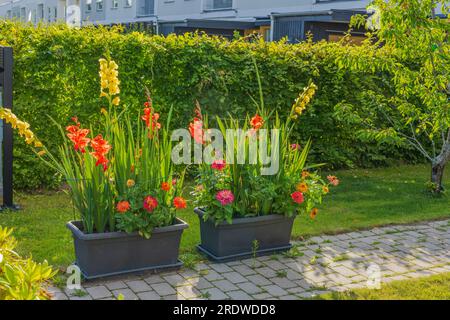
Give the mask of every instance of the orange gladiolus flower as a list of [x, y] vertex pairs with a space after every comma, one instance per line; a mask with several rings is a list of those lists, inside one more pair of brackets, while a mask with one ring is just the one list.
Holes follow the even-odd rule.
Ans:
[[145, 121], [147, 128], [150, 128], [150, 124], [153, 131], [157, 130], [156, 131], [160, 129], [162, 124], [158, 123], [159, 118], [159, 114], [154, 112], [153, 108], [149, 107], [145, 107], [147, 108], [144, 108], [144, 115], [140, 118]]
[[187, 207], [186, 200], [184, 198], [180, 197], [175, 197], [173, 201], [173, 203], [176, 209], [185, 209]]
[[72, 141], [74, 145], [74, 149], [83, 153], [85, 152], [85, 148], [89, 145], [90, 139], [86, 136], [91, 132], [87, 129], [82, 129], [80, 128], [80, 124], [77, 117], [73, 117], [72, 119], [75, 123], [75, 125], [70, 125], [66, 127], [67, 135], [68, 138]]
[[250, 124], [253, 128], [253, 129], [257, 130], [261, 128], [263, 126], [264, 122], [263, 118], [257, 114], [250, 120]]
[[95, 166], [102, 165], [104, 170], [106, 171], [109, 160], [106, 158], [106, 154], [110, 151], [111, 147], [106, 140], [104, 140], [101, 134], [99, 134], [91, 141], [91, 145], [95, 152], [91, 152], [91, 154], [97, 161]]
[[198, 118], [194, 118], [193, 122], [189, 124], [189, 131], [195, 142], [199, 144], [203, 144], [204, 142], [203, 135], [204, 137], [203, 124], [202, 120]]

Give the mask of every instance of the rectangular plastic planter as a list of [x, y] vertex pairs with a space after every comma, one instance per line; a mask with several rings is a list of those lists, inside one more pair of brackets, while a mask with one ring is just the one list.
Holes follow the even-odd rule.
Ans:
[[213, 222], [203, 220], [204, 210], [195, 207], [194, 212], [199, 216], [200, 224], [201, 244], [196, 247], [214, 261], [227, 261], [252, 256], [254, 252], [252, 244], [254, 240], [258, 240], [258, 248], [255, 254], [260, 255], [283, 251], [287, 250], [291, 248], [290, 239], [294, 218], [288, 218], [282, 215], [275, 214], [263, 216], [245, 218], [233, 219], [232, 224], [226, 222], [222, 222], [216, 226]]
[[180, 267], [182, 264], [178, 259], [180, 241], [183, 231], [189, 226], [183, 221], [177, 218], [177, 223], [173, 225], [154, 229], [150, 239], [145, 239], [136, 232], [130, 234], [123, 232], [117, 232], [97, 233], [87, 234], [82, 231], [82, 225], [81, 221], [72, 221], [66, 224], [73, 234], [76, 260], [76, 263], [86, 278], [90, 279], [126, 273]]

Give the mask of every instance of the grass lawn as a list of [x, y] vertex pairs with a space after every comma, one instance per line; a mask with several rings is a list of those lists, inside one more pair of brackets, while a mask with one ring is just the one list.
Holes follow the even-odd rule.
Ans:
[[[422, 165], [418, 166], [403, 166], [368, 170], [360, 169], [335, 172], [341, 181], [340, 186], [332, 189], [331, 195], [326, 198], [315, 220], [302, 216], [296, 219], [293, 233], [294, 237], [307, 236], [325, 233], [333, 233], [388, 224], [409, 223], [425, 220], [450, 217], [450, 196], [432, 197], [424, 193], [424, 185], [429, 175], [429, 166]], [[63, 192], [44, 195], [16, 195], [15, 201], [24, 209], [16, 212], [0, 212], [0, 225], [16, 228], [14, 234], [19, 241], [18, 249], [22, 254], [31, 255], [37, 260], [47, 259], [53, 265], [66, 266], [74, 260], [71, 235], [64, 224], [75, 216], [68, 197]], [[194, 258], [195, 246], [199, 241], [198, 218], [190, 207], [178, 215], [191, 226], [183, 233], [182, 250], [185, 258]], [[450, 175], [447, 174], [445, 184], [450, 187]]]
[[322, 295], [314, 299], [325, 300], [450, 300], [450, 273], [441, 274], [412, 280], [395, 281], [384, 285], [379, 289], [359, 289], [341, 293], [331, 293]]

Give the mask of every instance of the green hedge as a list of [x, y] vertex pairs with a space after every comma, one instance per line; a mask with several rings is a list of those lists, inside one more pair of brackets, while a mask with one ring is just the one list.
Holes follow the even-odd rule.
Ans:
[[[355, 105], [366, 103], [363, 93], [368, 90], [379, 92], [389, 89], [384, 85], [386, 75], [365, 76], [339, 71], [333, 57], [337, 44], [323, 42], [318, 44], [306, 43], [293, 45], [282, 43], [249, 42], [241, 39], [230, 42], [219, 38], [202, 35], [167, 36], [150, 36], [135, 32], [125, 34], [118, 28], [88, 27], [81, 29], [71, 29], [63, 25], [39, 26], [35, 27], [9, 22], [0, 22], [0, 44], [13, 46], [15, 55], [14, 86], [14, 109], [19, 116], [30, 123], [35, 133], [48, 145], [55, 146], [61, 141], [57, 129], [49, 123], [48, 115], [64, 124], [68, 123], [71, 116], [77, 115], [83, 124], [95, 126], [101, 105], [99, 98], [98, 59], [108, 54], [118, 63], [122, 102], [136, 109], [140, 108], [145, 100], [144, 87], [150, 88], [157, 109], [162, 113], [173, 105], [176, 112], [173, 127], [186, 127], [193, 114], [194, 103], [197, 99], [205, 111], [212, 115], [223, 115], [229, 113], [243, 117], [247, 111], [254, 112], [254, 105], [250, 97], [257, 95], [258, 89], [252, 57], [256, 59], [262, 78], [266, 105], [286, 114], [299, 91], [312, 79], [319, 87], [318, 94], [302, 119], [296, 134], [301, 142], [312, 136], [314, 142], [313, 151], [314, 160], [328, 163], [332, 167], [367, 166], [384, 164], [391, 159], [416, 160], [416, 155], [411, 152], [359, 142], [354, 135], [352, 128], [336, 121], [333, 116], [334, 105], [343, 101], [351, 102]], [[54, 186], [59, 182], [35, 157], [20, 139], [16, 139], [14, 171], [16, 188], [30, 188]]]

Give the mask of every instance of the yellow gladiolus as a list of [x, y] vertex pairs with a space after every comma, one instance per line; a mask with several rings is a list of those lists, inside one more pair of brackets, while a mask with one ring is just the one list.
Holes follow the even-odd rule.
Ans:
[[113, 105], [118, 106], [120, 102], [120, 98], [119, 97], [115, 97], [112, 102]]

